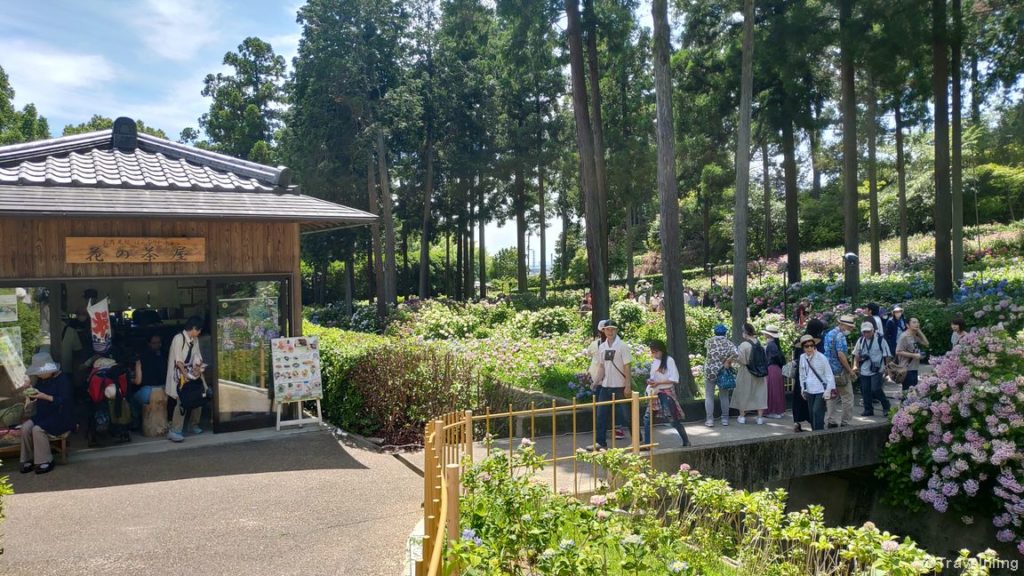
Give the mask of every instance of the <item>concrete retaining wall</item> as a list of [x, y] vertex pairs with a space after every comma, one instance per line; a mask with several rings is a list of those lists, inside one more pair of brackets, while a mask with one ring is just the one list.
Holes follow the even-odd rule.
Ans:
[[757, 489], [767, 487], [773, 483], [802, 477], [878, 465], [890, 428], [888, 422], [818, 432], [786, 435], [656, 452], [654, 458], [655, 468], [667, 472], [675, 472], [684, 462], [706, 475], [726, 479], [736, 488]]

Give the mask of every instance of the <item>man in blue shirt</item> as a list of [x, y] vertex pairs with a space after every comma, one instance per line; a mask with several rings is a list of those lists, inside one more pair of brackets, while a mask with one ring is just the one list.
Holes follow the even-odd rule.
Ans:
[[855, 319], [850, 315], [842, 315], [839, 320], [838, 326], [827, 333], [824, 339], [824, 353], [827, 359], [835, 379], [838, 396], [834, 398], [826, 398], [826, 413], [825, 420], [828, 428], [834, 428], [849, 425], [853, 414], [854, 404], [854, 396], [852, 383], [855, 375], [849, 356], [848, 335], [855, 328]]

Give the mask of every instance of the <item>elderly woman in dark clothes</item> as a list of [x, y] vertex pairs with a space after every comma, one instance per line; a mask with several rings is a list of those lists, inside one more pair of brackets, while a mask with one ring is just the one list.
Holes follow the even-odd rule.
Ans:
[[32, 419], [25, 421], [21, 427], [21, 473], [28, 473], [34, 469], [37, 474], [45, 474], [53, 469], [54, 461], [50, 448], [49, 436], [59, 436], [71, 430], [73, 422], [72, 387], [67, 377], [61, 373], [59, 365], [55, 363], [49, 353], [36, 353], [26, 375], [36, 379], [33, 386], [24, 390], [28, 401], [35, 403], [35, 413]]

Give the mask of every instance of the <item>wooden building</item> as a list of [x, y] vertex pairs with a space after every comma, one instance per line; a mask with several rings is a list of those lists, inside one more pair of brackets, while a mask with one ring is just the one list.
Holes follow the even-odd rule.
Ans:
[[[300, 235], [372, 222], [374, 215], [301, 194], [291, 182], [289, 169], [266, 166], [140, 134], [131, 118], [118, 118], [113, 129], [0, 148], [0, 334], [17, 337], [26, 360], [39, 347], [48, 345], [55, 359], [65, 361], [64, 371], [80, 380], [89, 342], [80, 324], [88, 302], [107, 299], [113, 331], [115, 359], [127, 363], [154, 333], [162, 336], [165, 348], [189, 316], [201, 316], [207, 323], [199, 342], [209, 367], [207, 379], [218, 384], [211, 418], [215, 432], [272, 424], [273, 388], [268, 341], [272, 336], [301, 334]], [[86, 350], [76, 351], [75, 337]]]

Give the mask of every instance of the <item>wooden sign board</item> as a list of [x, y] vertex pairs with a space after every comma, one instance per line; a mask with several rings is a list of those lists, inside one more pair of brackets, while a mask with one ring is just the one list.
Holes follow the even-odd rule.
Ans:
[[70, 264], [168, 263], [205, 262], [206, 238], [157, 238], [135, 237], [65, 237], [65, 261]]

